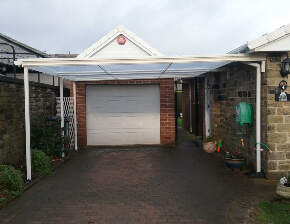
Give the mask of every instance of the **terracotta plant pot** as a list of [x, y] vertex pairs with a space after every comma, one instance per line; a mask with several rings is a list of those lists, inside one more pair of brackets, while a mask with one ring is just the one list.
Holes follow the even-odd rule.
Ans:
[[290, 204], [290, 183], [288, 182], [283, 185], [280, 184], [280, 182], [277, 186], [276, 193], [282, 197], [282, 198], [287, 199], [287, 200]]
[[208, 153], [212, 153], [212, 152], [216, 151], [217, 145], [216, 147], [216, 142], [205, 142], [203, 145], [203, 147], [204, 151]]
[[246, 163], [247, 159], [245, 158], [233, 159], [235, 158], [224, 158], [225, 163], [227, 167], [233, 170], [235, 169], [239, 169], [241, 170]]

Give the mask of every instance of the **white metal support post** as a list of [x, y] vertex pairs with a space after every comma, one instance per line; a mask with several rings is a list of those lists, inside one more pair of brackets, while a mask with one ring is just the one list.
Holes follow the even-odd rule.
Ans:
[[258, 64], [256, 64], [257, 71], [256, 90], [256, 140], [257, 142], [256, 147], [257, 173], [261, 172], [261, 144], [260, 146], [261, 140], [261, 72], [260, 65]]
[[[63, 78], [60, 78], [60, 96], [61, 112], [61, 128], [65, 127], [64, 126], [64, 110], [63, 95]], [[65, 157], [64, 153], [63, 152], [62, 157]], [[64, 135], [64, 132], [62, 132], [62, 135]]]
[[25, 104], [25, 120], [26, 138], [26, 158], [27, 176], [27, 180], [31, 180], [32, 175], [31, 174], [31, 160], [30, 141], [30, 118], [29, 99], [29, 79], [28, 68], [26, 67], [24, 67], [24, 86]]
[[79, 149], [78, 148], [77, 143], [77, 108], [76, 103], [77, 105], [76, 92], [76, 81], [74, 81], [73, 84], [73, 88], [74, 104], [74, 127], [75, 131], [74, 129], [75, 137], [75, 150]]
[[[246, 63], [251, 66], [256, 67], [256, 172], [259, 173], [261, 172], [261, 128], [261, 65], [257, 63]], [[262, 69], [264, 72], [264, 67], [265, 63], [263, 61], [262, 63]]]
[[192, 86], [190, 81], [189, 84], [189, 113], [190, 127], [190, 133], [192, 133]]
[[210, 115], [211, 117], [210, 112], [210, 89], [207, 87], [209, 86], [208, 79], [207, 75], [205, 75], [205, 87], [204, 85], [205, 91], [205, 135], [208, 136], [211, 134], [211, 126]]
[[60, 96], [61, 112], [61, 128], [65, 127], [64, 126], [64, 110], [63, 95], [63, 78], [60, 78]]

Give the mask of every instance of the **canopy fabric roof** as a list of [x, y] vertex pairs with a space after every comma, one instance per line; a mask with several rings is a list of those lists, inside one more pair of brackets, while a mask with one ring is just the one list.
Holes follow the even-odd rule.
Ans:
[[45, 58], [23, 59], [19, 59], [14, 63], [17, 65], [48, 74], [74, 81], [109, 80], [147, 79], [170, 78], [181, 78], [194, 77], [213, 70], [232, 62], [258, 62], [263, 61], [266, 59], [265, 55], [257, 54], [228, 54], [224, 55], [185, 56], [172, 57], [158, 56], [151, 56], [139, 58], [81, 58]]

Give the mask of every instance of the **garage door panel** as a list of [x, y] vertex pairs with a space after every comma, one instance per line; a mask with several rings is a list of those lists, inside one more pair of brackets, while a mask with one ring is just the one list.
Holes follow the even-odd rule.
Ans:
[[160, 136], [160, 129], [159, 129], [155, 128], [157, 129], [152, 129], [149, 131], [144, 131], [143, 134], [144, 141], [148, 142], [150, 144], [155, 144], [155, 140], [156, 136]]
[[[103, 144], [101, 145], [119, 145], [122, 140], [122, 132], [118, 131], [113, 131], [115, 132], [110, 131], [112, 132], [106, 133], [107, 136], [106, 137], [104, 136], [103, 140]], [[108, 140], [109, 138], [109, 142]]]
[[124, 132], [124, 137], [126, 144], [141, 144], [142, 141], [141, 136], [139, 132], [126, 132], [125, 134]]
[[142, 112], [141, 107], [141, 103], [140, 99], [137, 99], [136, 101], [137, 96], [135, 99], [132, 99], [132, 97], [130, 98], [126, 98], [124, 99], [123, 108], [123, 112], [126, 113]]
[[107, 99], [106, 104], [105, 106], [104, 104], [104, 112], [107, 113], [112, 113], [110, 112], [118, 113], [122, 112], [122, 100], [120, 99], [114, 99], [110, 97], [110, 98]]
[[91, 85], [86, 87], [86, 105], [87, 127], [87, 145], [119, 145], [142, 144], [160, 144], [160, 91], [158, 85]]
[[93, 145], [97, 143], [99, 143], [101, 145], [103, 141], [104, 137], [102, 132], [100, 130], [99, 132], [95, 130], [89, 130], [87, 133], [87, 141], [91, 143], [91, 145]]
[[141, 117], [136, 115], [134, 116], [133, 114], [131, 115], [124, 116], [124, 123], [123, 127], [124, 129], [128, 129], [137, 128], [142, 129], [144, 124], [143, 123], [143, 117]]
[[91, 122], [87, 122], [87, 129], [90, 130], [97, 130], [106, 126], [106, 122], [104, 122], [105, 120], [103, 116], [97, 116], [91, 115], [87, 115], [87, 120], [88, 120]]
[[102, 122], [106, 123], [106, 126], [109, 127], [123, 127], [124, 122], [122, 118], [122, 116], [113, 114], [109, 114], [106, 116], [104, 116], [104, 120]]
[[153, 126], [153, 124], [155, 128], [160, 128], [160, 123], [156, 124], [157, 121], [159, 121], [159, 116], [156, 114], [150, 114], [150, 115], [143, 117], [143, 122], [145, 127], [149, 127], [148, 128]]

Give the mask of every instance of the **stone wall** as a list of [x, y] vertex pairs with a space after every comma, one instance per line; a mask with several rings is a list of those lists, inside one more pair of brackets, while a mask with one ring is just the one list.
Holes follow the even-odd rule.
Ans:
[[[266, 77], [264, 81], [266, 82], [268, 86], [266, 90], [267, 100], [267, 127], [268, 131], [267, 135], [268, 143], [273, 153], [267, 155], [268, 171], [266, 176], [270, 179], [278, 179], [284, 176], [290, 175], [290, 101], [283, 102], [275, 101], [275, 94], [279, 94], [282, 90], [278, 87], [280, 81], [283, 80], [287, 81], [289, 86], [288, 77], [281, 77], [280, 72], [281, 65], [281, 61], [286, 58], [286, 54], [272, 54], [267, 57], [266, 66]], [[289, 87], [284, 91], [289, 93]]]
[[[256, 170], [256, 153], [255, 149], [256, 127], [256, 68], [242, 63], [232, 63], [224, 67], [225, 72], [208, 73], [207, 75], [211, 90], [211, 122], [212, 134], [217, 138], [222, 138], [222, 151], [231, 151], [240, 150], [248, 159], [248, 165], [251, 165], [252, 170]], [[286, 57], [286, 54], [276, 53], [267, 55], [266, 68], [265, 72], [261, 74], [261, 142], [267, 145], [273, 152], [269, 154], [267, 149], [263, 144], [261, 147], [264, 151], [261, 152], [262, 169], [265, 173], [268, 179], [280, 179], [281, 177], [290, 175], [290, 101], [283, 102], [275, 101], [275, 94], [280, 94], [281, 90], [279, 86], [280, 81], [284, 80], [290, 83], [288, 77], [281, 77], [280, 73], [281, 63]], [[235, 108], [239, 102], [248, 102], [253, 108], [253, 124], [251, 128], [247, 123], [241, 126], [235, 122]], [[186, 80], [187, 83], [183, 83], [183, 127], [189, 130], [189, 80]], [[284, 91], [290, 93], [289, 87]], [[244, 146], [242, 146], [241, 138], [243, 140]]]
[[[254, 170], [256, 161], [255, 141], [253, 135], [256, 131], [255, 124], [256, 116], [255, 118], [256, 100], [256, 69], [257, 68], [240, 63], [231, 64], [227, 72], [214, 73], [209, 75], [209, 82], [211, 85], [211, 106], [212, 134], [218, 138], [221, 138], [222, 142], [222, 150], [232, 152], [239, 149], [248, 159], [248, 164], [251, 165]], [[253, 117], [254, 121], [252, 128], [247, 124], [241, 126], [235, 122], [235, 108], [239, 102], [248, 102], [253, 108]], [[265, 95], [266, 82], [262, 83], [262, 106], [261, 121], [262, 123], [261, 128], [262, 132], [261, 137], [263, 143], [267, 144], [267, 137], [266, 132], [267, 128], [266, 123], [266, 109], [267, 105]], [[267, 171], [267, 152], [262, 152], [262, 169]], [[265, 80], [265, 75], [262, 73], [262, 80]], [[243, 147], [241, 139], [243, 139], [244, 146]]]
[[[0, 76], [0, 164], [7, 164], [19, 161], [25, 154], [25, 124], [24, 101], [24, 89], [23, 80]], [[56, 109], [56, 103], [55, 99], [59, 94], [59, 88], [49, 85], [32, 82], [30, 82], [30, 104], [31, 116], [37, 116], [38, 113], [42, 111], [55, 115]]]

